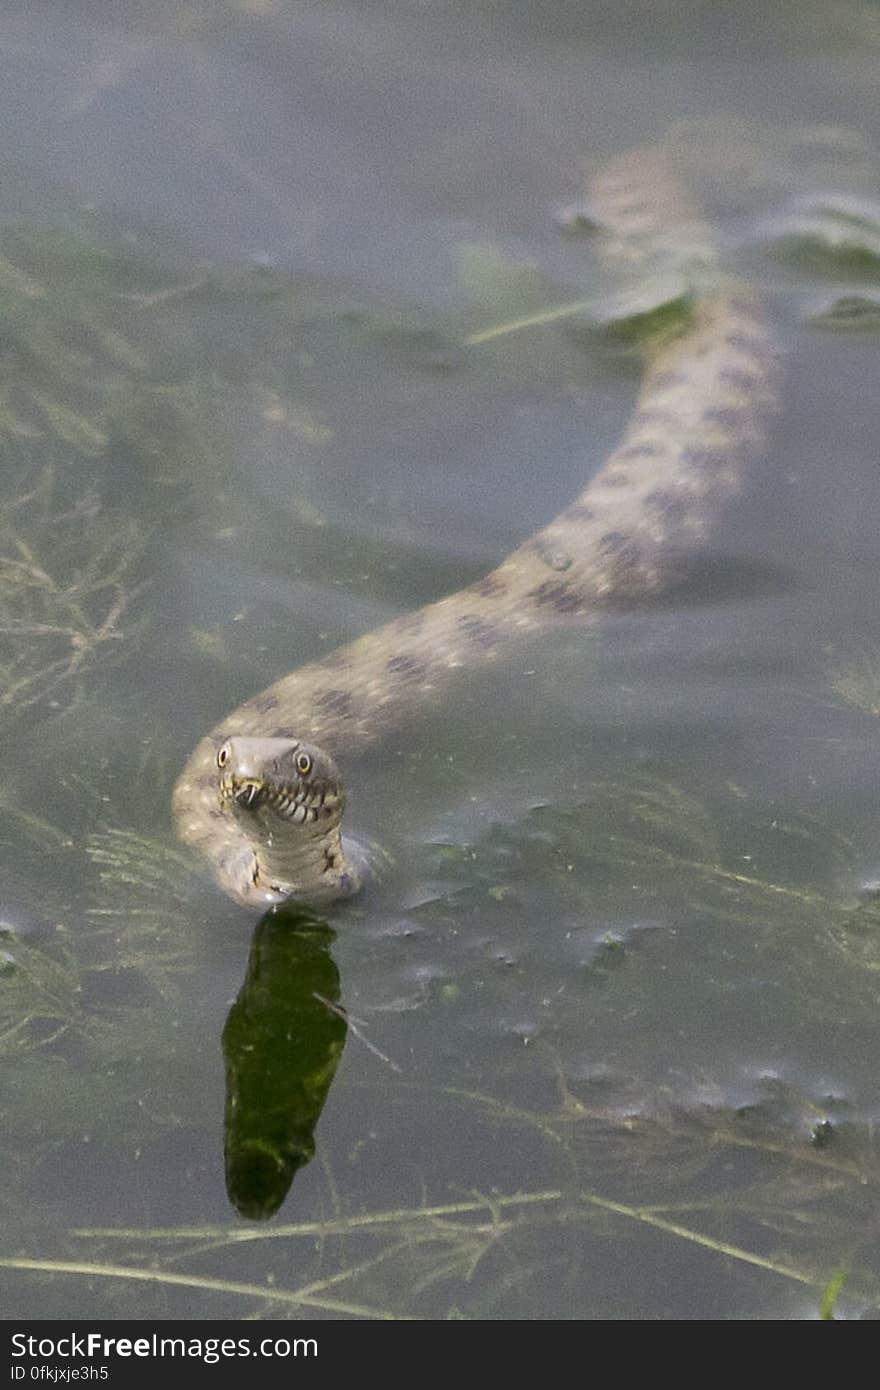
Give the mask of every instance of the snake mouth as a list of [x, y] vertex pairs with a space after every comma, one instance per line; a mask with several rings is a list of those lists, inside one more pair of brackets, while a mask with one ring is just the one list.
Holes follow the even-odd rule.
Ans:
[[243, 811], [254, 813], [264, 808], [272, 811], [284, 819], [299, 823], [311, 823], [317, 821], [320, 816], [329, 817], [336, 807], [337, 799], [322, 791], [304, 795], [302, 789], [287, 785], [276, 785], [232, 774], [221, 779], [221, 794], [225, 800]]
[[223, 799], [245, 810], [253, 811], [257, 809], [265, 797], [265, 789], [260, 783], [253, 780], [240, 778], [232, 774], [222, 778], [220, 788]]
[[265, 789], [263, 798], [268, 806], [279, 816], [296, 823], [311, 823], [316, 821], [320, 815], [329, 816], [332, 812], [332, 805], [326, 801], [324, 792], [304, 792], [302, 788], [281, 785]]
[[248, 783], [234, 791], [233, 796], [236, 805], [246, 810], [255, 810], [264, 798], [263, 790], [257, 784]]

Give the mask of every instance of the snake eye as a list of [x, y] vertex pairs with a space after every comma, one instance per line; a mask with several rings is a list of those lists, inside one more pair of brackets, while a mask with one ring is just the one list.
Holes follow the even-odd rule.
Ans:
[[224, 744], [219, 750], [217, 754], [217, 765], [221, 770], [225, 767], [229, 760], [230, 752], [228, 744]]
[[296, 769], [301, 776], [307, 776], [312, 769], [313, 761], [310, 755], [302, 751], [296, 754], [295, 763]]

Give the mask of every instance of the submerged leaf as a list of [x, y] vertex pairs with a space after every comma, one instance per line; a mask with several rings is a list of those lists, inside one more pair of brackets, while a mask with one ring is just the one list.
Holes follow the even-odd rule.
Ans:
[[765, 223], [763, 229], [764, 237], [785, 255], [796, 262], [808, 264], [817, 262], [829, 272], [880, 271], [880, 203], [834, 195], [807, 199], [791, 212], [779, 216]]
[[880, 330], [880, 295], [864, 293], [848, 295], [833, 299], [808, 314], [808, 322], [820, 328], [841, 331], [875, 332]]
[[696, 300], [693, 288], [684, 276], [673, 273], [657, 276], [636, 288], [617, 295], [596, 306], [584, 319], [584, 324], [600, 329], [609, 339], [629, 349], [656, 346], [680, 334], [692, 316]]

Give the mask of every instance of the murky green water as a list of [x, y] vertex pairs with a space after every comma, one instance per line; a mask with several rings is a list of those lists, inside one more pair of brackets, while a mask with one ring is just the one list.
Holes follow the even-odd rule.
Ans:
[[[876, 5], [799, 3], [744, 10], [708, 4], [298, 4], [261, 0], [115, 6], [112, 29], [99, 5], [6, 5], [0, 45], [0, 344], [0, 731], [0, 1050], [2, 1057], [0, 1308], [4, 1317], [392, 1316], [494, 1318], [816, 1317], [833, 1276], [847, 1274], [834, 1314], [856, 1318], [880, 1306], [876, 1229], [880, 911], [861, 889], [880, 875], [877, 383], [880, 234]], [[608, 157], [670, 131], [679, 162], [713, 221], [724, 262], [761, 287], [785, 348], [784, 406], [746, 493], [717, 526], [702, 582], [666, 601], [527, 643], [491, 672], [466, 673], [443, 702], [346, 769], [352, 826], [393, 860], [364, 896], [320, 924], [284, 915], [259, 923], [227, 901], [173, 841], [169, 791], [192, 745], [225, 711], [298, 663], [475, 578], [568, 502], [614, 444], [634, 400], [637, 365], [582, 319], [466, 342], [486, 329], [610, 290], [591, 239], [565, 234], [554, 215]]]

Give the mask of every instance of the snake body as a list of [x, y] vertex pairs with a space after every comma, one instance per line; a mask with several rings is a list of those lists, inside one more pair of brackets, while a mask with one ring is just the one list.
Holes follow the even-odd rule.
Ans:
[[[776, 346], [753, 291], [716, 273], [711, 237], [682, 188], [664, 149], [650, 146], [619, 157], [591, 182], [589, 208], [603, 229], [606, 260], [640, 274], [682, 266], [707, 287], [695, 292], [690, 314], [675, 337], [647, 343], [642, 386], [619, 445], [569, 506], [476, 583], [392, 621], [275, 682], [232, 712], [196, 746], [174, 790], [173, 807], [179, 836], [207, 857], [222, 888], [244, 905], [261, 906], [291, 895], [310, 899], [348, 890], [358, 878], [342, 856], [337, 816], [320, 814], [308, 828], [313, 850], [299, 868], [277, 870], [269, 861], [287, 830], [279, 818], [256, 827], [241, 799], [221, 795], [217, 752], [230, 739], [243, 751], [245, 801], [264, 785], [254, 767], [282, 756], [292, 766], [305, 740], [327, 759], [359, 751], [437, 695], [458, 672], [495, 659], [509, 639], [561, 622], [594, 617], [611, 603], [642, 598], [668, 586], [740, 483], [745, 462], [762, 443], [762, 419], [774, 396]], [[281, 740], [263, 757], [262, 740]]]

